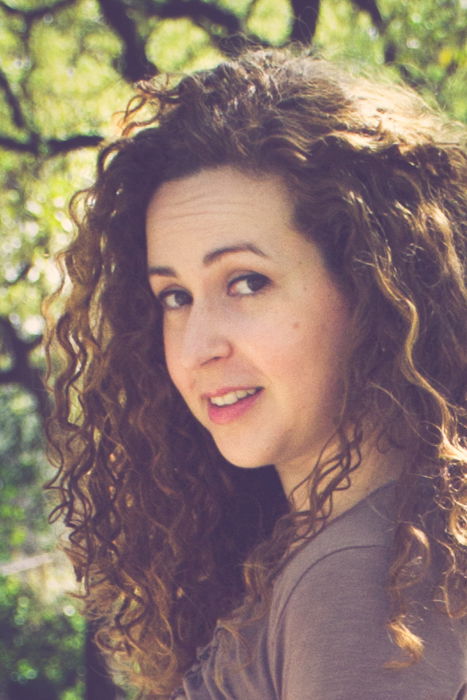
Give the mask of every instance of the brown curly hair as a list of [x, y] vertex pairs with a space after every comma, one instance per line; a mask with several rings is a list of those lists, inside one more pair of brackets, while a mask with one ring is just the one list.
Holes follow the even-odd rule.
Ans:
[[[63, 361], [54, 383], [56, 407], [49, 429], [51, 458], [60, 470], [50, 486], [61, 495], [53, 516], [61, 515], [70, 530], [68, 550], [83, 588], [87, 614], [98, 620], [100, 644], [124, 667], [145, 697], [166, 697], [195, 658], [195, 649], [208, 641], [219, 618], [234, 626], [236, 606], [267, 601], [269, 589], [298, 535], [297, 518], [301, 519], [300, 537], [316, 535], [331, 515], [333, 491], [348, 487], [352, 471], [359, 466], [364, 421], [370, 417], [382, 449], [403, 446], [411, 455], [399, 480], [400, 493], [393, 563], [387, 577], [395, 614], [387, 623], [395, 643], [414, 661], [422, 655], [423, 643], [410, 629], [408, 614], [411, 586], [425, 576], [433, 561], [446, 614], [462, 617], [467, 611], [465, 583], [467, 531], [466, 361], [466, 207], [464, 198], [466, 159], [461, 128], [448, 123], [409, 89], [354, 76], [295, 50], [251, 50], [208, 71], [144, 82], [128, 107], [122, 139], [103, 148], [99, 156], [96, 184], [76, 196], [71, 206], [78, 232], [62, 257], [71, 286], [48, 341], [50, 365]], [[162, 182], [225, 163], [246, 171], [281, 174], [293, 193], [297, 228], [314, 240], [353, 301], [354, 334], [335, 454], [314, 468], [310, 481], [310, 511], [291, 514], [272, 466], [244, 471], [229, 465], [188, 410], [168, 377], [163, 352], [160, 309], [148, 285], [145, 240], [145, 213], [149, 199]]]

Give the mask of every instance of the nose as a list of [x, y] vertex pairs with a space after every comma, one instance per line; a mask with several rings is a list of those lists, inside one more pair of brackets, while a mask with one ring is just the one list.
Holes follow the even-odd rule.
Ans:
[[232, 352], [232, 344], [231, 331], [225, 311], [219, 306], [207, 304], [193, 304], [183, 329], [183, 335], [180, 345], [180, 362], [187, 369], [197, 368], [230, 356]]

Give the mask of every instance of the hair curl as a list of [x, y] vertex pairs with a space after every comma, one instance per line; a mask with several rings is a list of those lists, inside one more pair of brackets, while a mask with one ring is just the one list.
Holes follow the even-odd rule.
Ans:
[[[195, 649], [209, 640], [217, 618], [228, 618], [240, 601], [263, 601], [295, 535], [298, 516], [307, 524], [307, 537], [321, 530], [330, 514], [334, 489], [345, 488], [360, 459], [363, 425], [370, 417], [382, 448], [395, 445], [409, 450], [410, 458], [399, 480], [400, 502], [393, 563], [387, 578], [395, 609], [388, 626], [395, 642], [416, 661], [424, 647], [408, 623], [407, 590], [424, 576], [434, 560], [446, 612], [453, 616], [467, 613], [465, 585], [467, 530], [466, 370], [465, 199], [466, 158], [460, 128], [447, 123], [409, 89], [352, 76], [318, 59], [285, 51], [252, 50], [211, 70], [188, 75], [175, 83], [158, 79], [143, 83], [129, 106], [122, 138], [100, 152], [96, 184], [75, 197], [72, 207], [78, 233], [62, 257], [72, 287], [48, 341], [52, 364], [61, 353], [63, 363], [55, 381], [56, 410], [49, 427], [51, 457], [60, 470], [50, 487], [59, 491], [60, 502], [55, 511], [71, 530], [68, 549], [83, 588], [87, 614], [99, 620], [101, 645], [123, 664], [145, 696], [165, 697], [194, 660]], [[310, 512], [290, 514], [272, 466], [242, 472], [222, 459], [206, 431], [194, 420], [169, 379], [163, 356], [160, 309], [152, 296], [146, 275], [145, 212], [150, 197], [162, 182], [226, 163], [242, 170], [283, 175], [294, 198], [296, 225], [320, 246], [330, 267], [353, 300], [354, 335], [335, 455], [315, 468], [310, 479]]]

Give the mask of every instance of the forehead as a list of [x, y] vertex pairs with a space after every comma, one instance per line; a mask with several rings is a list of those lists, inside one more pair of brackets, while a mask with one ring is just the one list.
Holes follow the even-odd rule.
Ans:
[[162, 253], [171, 240], [178, 237], [209, 238], [212, 243], [221, 244], [233, 236], [264, 237], [271, 233], [277, 236], [278, 231], [292, 228], [293, 209], [290, 195], [282, 179], [276, 175], [252, 176], [230, 167], [225, 166], [220, 168], [205, 170], [190, 176], [165, 183], [156, 191], [150, 201], [147, 212], [147, 230], [149, 247]]

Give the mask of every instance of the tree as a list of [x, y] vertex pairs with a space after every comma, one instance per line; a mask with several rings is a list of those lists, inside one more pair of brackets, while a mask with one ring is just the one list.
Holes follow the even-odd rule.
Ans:
[[39, 493], [46, 469], [42, 449], [42, 428], [50, 409], [42, 383], [44, 365], [40, 346], [43, 330], [40, 308], [42, 301], [58, 281], [51, 260], [53, 253], [66, 244], [73, 232], [65, 208], [73, 191], [87, 184], [92, 176], [96, 150], [102, 142], [118, 133], [115, 110], [124, 107], [136, 80], [165, 71], [189, 70], [213, 65], [239, 45], [239, 34], [266, 46], [297, 40], [337, 58], [368, 63], [400, 75], [428, 96], [434, 95], [455, 118], [467, 118], [467, 100], [464, 89], [467, 67], [465, 48], [467, 29], [461, 0], [411, 0], [410, 4], [394, 0], [0, 0], [0, 281], [3, 292], [0, 298], [0, 482], [0, 515], [4, 515], [3, 543], [0, 554], [3, 559], [33, 553], [44, 546], [45, 516]]

